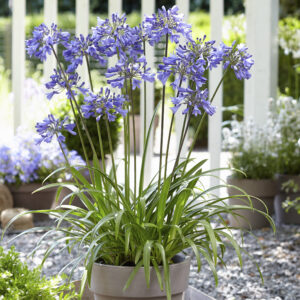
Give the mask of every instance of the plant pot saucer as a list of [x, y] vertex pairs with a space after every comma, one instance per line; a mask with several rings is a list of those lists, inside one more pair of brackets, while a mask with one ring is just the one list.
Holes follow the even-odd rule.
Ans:
[[[215, 300], [215, 298], [213, 298], [198, 290], [191, 286], [190, 285], [185, 293], [184, 298], [181, 300]], [[90, 291], [88, 287], [86, 287], [83, 295], [82, 300], [94, 300], [94, 296], [92, 292]], [[79, 291], [81, 281], [79, 280], [73, 282], [77, 291]]]

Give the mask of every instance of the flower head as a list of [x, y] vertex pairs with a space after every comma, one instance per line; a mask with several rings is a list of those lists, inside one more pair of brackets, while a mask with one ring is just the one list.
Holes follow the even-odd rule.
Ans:
[[68, 117], [61, 121], [59, 119], [55, 119], [53, 115], [49, 114], [47, 118], [45, 118], [42, 122], [38, 122], [35, 127], [36, 127], [37, 132], [39, 133], [41, 137], [37, 142], [38, 144], [42, 142], [47, 142], [47, 143], [51, 142], [54, 136], [57, 136], [57, 138], [62, 144], [65, 140], [65, 138], [62, 133], [63, 129], [74, 135], [76, 134], [73, 130], [75, 126], [75, 124], [65, 124], [65, 123], [68, 119]]
[[127, 55], [122, 55], [119, 60], [117, 64], [113, 67], [109, 68], [108, 69], [105, 75], [108, 78], [113, 78], [106, 81], [114, 87], [123, 88], [126, 80], [127, 79], [132, 81], [133, 89], [140, 86], [141, 81], [144, 80], [151, 82], [155, 82], [155, 74], [150, 72], [150, 68], [146, 68], [147, 62], [144, 56], [139, 56], [134, 55], [130, 57], [125, 56]]
[[[233, 70], [238, 80], [246, 79], [250, 79], [251, 75], [249, 71], [254, 63], [254, 59], [253, 61], [252, 56], [247, 52], [248, 48], [243, 44], [238, 44], [240, 45], [235, 46], [235, 41], [230, 48], [229, 47], [230, 51], [228, 50], [226, 54], [223, 55], [224, 59], [224, 66], [225, 70], [230, 64], [230, 66]], [[221, 44], [221, 48], [226, 49], [224, 48], [229, 48], [223, 44]]]
[[98, 94], [90, 93], [84, 100], [85, 104], [81, 106], [82, 111], [85, 118], [94, 117], [99, 121], [101, 117], [106, 116], [109, 122], [116, 120], [117, 114], [121, 114], [122, 116], [126, 116], [127, 111], [124, 107], [126, 103], [126, 99], [124, 96], [113, 93], [107, 88], [105, 89], [101, 88]]
[[59, 69], [54, 69], [54, 74], [50, 76], [51, 81], [47, 82], [44, 86], [48, 89], [53, 91], [47, 93], [47, 97], [50, 101], [54, 95], [60, 93], [64, 90], [66, 90], [66, 95], [68, 99], [69, 99], [73, 98], [71, 97], [77, 95], [77, 90], [79, 90], [82, 94], [86, 94], [88, 90], [84, 87], [85, 82], [80, 82], [81, 78], [79, 77], [78, 73], [67, 74], [67, 82]]
[[79, 65], [82, 65], [84, 56], [85, 56], [89, 55], [95, 59], [103, 66], [106, 64], [106, 60], [96, 49], [91, 38], [91, 35], [88, 35], [85, 39], [83, 35], [80, 35], [80, 37], [75, 37], [67, 43], [65, 43], [65, 48], [67, 49], [63, 51], [63, 55], [66, 61], [71, 62], [68, 66], [66, 71], [67, 73], [71, 73], [75, 72]]
[[98, 23], [96, 27], [92, 28], [91, 42], [92, 40], [96, 50], [103, 55], [110, 57], [121, 53], [126, 53], [129, 55], [135, 55], [143, 53], [142, 46], [142, 41], [140, 37], [140, 31], [139, 27], [131, 28], [126, 22], [126, 15], [119, 16], [118, 14], [112, 14], [111, 20], [107, 19], [105, 21], [98, 17]]
[[149, 42], [152, 46], [160, 41], [162, 37], [168, 34], [172, 42], [178, 43], [181, 34], [184, 37], [189, 40], [191, 39], [191, 25], [186, 24], [183, 20], [183, 14], [178, 14], [179, 7], [175, 6], [167, 10], [163, 5], [162, 9], [158, 9], [158, 13], [151, 16], [146, 16], [143, 25], [145, 31], [149, 37]]
[[69, 40], [70, 34], [67, 32], [63, 32], [62, 30], [58, 30], [57, 25], [52, 24], [50, 29], [44, 23], [34, 29], [32, 38], [26, 41], [26, 50], [30, 57], [34, 55], [42, 61], [46, 61], [47, 55], [51, 54], [53, 45], [61, 43], [62, 45]]
[[194, 115], [196, 116], [202, 114], [201, 110], [204, 110], [208, 115], [212, 115], [215, 113], [216, 109], [215, 107], [211, 105], [210, 101], [207, 100], [208, 96], [208, 91], [207, 89], [201, 90], [199, 89], [193, 90], [189, 88], [179, 88], [178, 91], [179, 92], [178, 97], [173, 97], [171, 102], [175, 105], [171, 109], [175, 114], [181, 105], [185, 105], [185, 109], [183, 110], [183, 114], [187, 114], [189, 112]]

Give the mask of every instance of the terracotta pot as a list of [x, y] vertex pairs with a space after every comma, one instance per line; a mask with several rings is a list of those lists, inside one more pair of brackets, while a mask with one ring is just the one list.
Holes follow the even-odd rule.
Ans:
[[[124, 300], [133, 299], [137, 300], [141, 299], [162, 300], [166, 300], [166, 293], [160, 289], [157, 279], [155, 271], [153, 267], [150, 268], [150, 288], [147, 287], [144, 272], [144, 268], [140, 268], [128, 289], [123, 292], [123, 289], [134, 267], [105, 265], [97, 263], [94, 263], [91, 281], [91, 289], [94, 294], [94, 300]], [[188, 283], [190, 264], [190, 257], [185, 258], [181, 256], [178, 256], [176, 263], [170, 265], [170, 279], [172, 300], [182, 300], [184, 291], [188, 288]], [[161, 272], [163, 277], [163, 268], [160, 267]]]
[[300, 224], [300, 216], [294, 208], [289, 209], [287, 213], [282, 207], [282, 203], [288, 198], [291, 200], [296, 199], [294, 198], [300, 197], [300, 191], [296, 192], [297, 193], [289, 192], [285, 192], [282, 188], [282, 184], [290, 180], [293, 180], [300, 188], [300, 176], [294, 175], [286, 175], [276, 174], [275, 179], [276, 177], [277, 183], [277, 193], [275, 197], [274, 205], [275, 209], [275, 216], [276, 224], [277, 226], [281, 226], [283, 224]]
[[[227, 183], [231, 185], [235, 186], [245, 191], [249, 195], [254, 197], [251, 197], [252, 203], [254, 208], [262, 211], [267, 213], [264, 204], [267, 206], [269, 215], [272, 216], [274, 209], [274, 197], [276, 193], [277, 188], [277, 184], [275, 180], [269, 179], [253, 180], [255, 179], [238, 179], [231, 177], [227, 177]], [[229, 221], [231, 226], [242, 228], [250, 229], [250, 228], [254, 229], [266, 227], [270, 226], [270, 224], [266, 218], [266, 217], [259, 213], [251, 210], [244, 209], [242, 210], [236, 210], [235, 213], [239, 214], [243, 217], [229, 215]], [[247, 197], [241, 197], [229, 199], [229, 205], [247, 205], [249, 202]], [[237, 189], [233, 187], [227, 188], [229, 196], [240, 195], [243, 193]], [[255, 198], [256, 197], [263, 201], [263, 203]]]
[[[20, 207], [25, 208], [31, 210], [50, 209], [52, 205], [56, 189], [52, 188], [46, 189], [42, 191], [33, 194], [33, 192], [42, 186], [42, 184], [36, 183], [30, 183], [28, 184], [24, 184], [20, 186], [9, 186], [10, 191], [13, 197], [14, 207]], [[44, 214], [40, 214], [34, 213], [34, 221], [41, 221], [49, 219], [48, 215]]]

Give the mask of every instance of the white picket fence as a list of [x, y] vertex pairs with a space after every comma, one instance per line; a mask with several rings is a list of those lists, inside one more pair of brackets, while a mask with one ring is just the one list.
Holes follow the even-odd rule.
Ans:
[[[252, 71], [252, 78], [245, 83], [244, 112], [245, 117], [253, 116], [258, 123], [263, 124], [267, 111], [267, 98], [276, 97], [277, 77], [277, 43], [276, 39], [279, 7], [279, 0], [246, 0], [247, 36], [247, 42], [250, 53], [254, 54], [255, 65]], [[12, 40], [12, 85], [14, 97], [14, 130], [21, 124], [23, 91], [25, 75], [25, 26], [26, 0], [12, 0], [13, 25]], [[222, 88], [214, 100], [214, 104], [218, 107], [218, 111], [213, 117], [209, 118], [209, 138], [210, 168], [216, 168], [220, 167], [222, 108]], [[211, 38], [219, 43], [222, 39], [222, 26], [224, 7], [224, 0], [210, 0], [211, 30]], [[76, 0], [76, 34], [87, 34], [89, 30], [89, 0]], [[57, 0], [44, 0], [44, 20], [47, 25], [57, 21]], [[153, 112], [154, 94], [154, 85], [147, 82], [147, 123], [149, 123]], [[155, 12], [155, 0], [141, 0], [141, 12], [142, 16], [151, 14]], [[209, 88], [213, 92], [222, 75], [222, 71], [220, 67], [210, 73]], [[122, 0], [109, 0], [108, 11], [109, 15], [122, 12]], [[189, 13], [189, 0], [175, 0], [187, 20]], [[44, 63], [44, 77], [48, 78], [56, 64], [53, 58]], [[147, 60], [150, 67], [154, 67], [154, 50], [150, 46], [147, 50]], [[176, 131], [179, 135], [183, 120], [182, 116], [177, 113], [176, 126]], [[147, 165], [151, 169], [152, 152], [148, 151]], [[153, 149], [152, 138], [150, 138], [151, 144], [149, 149]], [[142, 114], [141, 124], [143, 124], [144, 117]], [[83, 77], [86, 71], [81, 70]], [[143, 113], [143, 106], [141, 112]]]

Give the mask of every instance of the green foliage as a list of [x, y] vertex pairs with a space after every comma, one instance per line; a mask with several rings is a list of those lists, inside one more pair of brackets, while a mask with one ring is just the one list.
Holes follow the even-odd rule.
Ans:
[[[75, 126], [74, 130], [77, 134], [75, 136], [66, 131], [63, 133], [66, 138], [65, 144], [69, 150], [76, 150], [81, 157], [84, 158], [84, 154], [79, 135]], [[61, 119], [64, 119], [67, 115], [74, 123], [74, 119], [69, 101], [65, 100], [58, 102], [52, 112]], [[100, 147], [99, 142], [96, 122], [94, 118], [90, 118], [85, 120], [86, 125], [96, 149], [98, 157], [100, 157]], [[114, 122], [109, 123], [110, 132], [112, 143], [113, 150], [116, 150], [119, 142], [120, 132], [120, 123], [121, 119], [120, 117]], [[101, 118], [98, 123], [100, 128], [101, 135], [103, 143], [103, 149], [105, 155], [110, 153], [109, 146], [107, 129], [106, 128], [105, 121]], [[88, 151], [88, 159], [93, 161], [93, 155], [92, 151]], [[85, 139], [84, 144], [87, 149], [89, 149], [90, 145], [87, 139]], [[81, 98], [78, 104], [82, 103], [83, 99]], [[77, 113], [77, 120], [80, 124], [79, 118]]]
[[283, 207], [287, 212], [292, 208], [296, 209], [299, 215], [300, 213], [300, 195], [299, 197], [300, 188], [298, 184], [293, 180], [288, 180], [287, 182], [283, 183], [282, 188], [287, 194], [294, 194], [294, 197], [288, 196], [287, 198], [283, 203]]
[[0, 247], [0, 299], [7, 300], [16, 300], [20, 299], [25, 300], [37, 300], [41, 299], [46, 300], [63, 299], [65, 300], [78, 299], [78, 297], [74, 291], [71, 292], [73, 285], [69, 284], [64, 284], [61, 277], [58, 276], [50, 278], [49, 280], [45, 277], [41, 277], [41, 272], [39, 268], [31, 269], [30, 270], [25, 261], [23, 264], [19, 258], [19, 254], [15, 251], [13, 246], [5, 253], [2, 247]]

